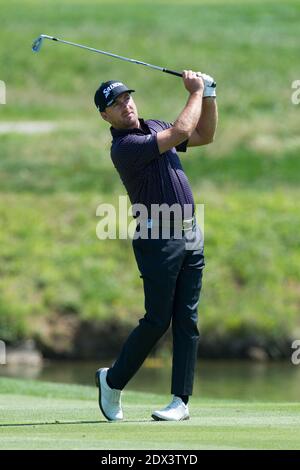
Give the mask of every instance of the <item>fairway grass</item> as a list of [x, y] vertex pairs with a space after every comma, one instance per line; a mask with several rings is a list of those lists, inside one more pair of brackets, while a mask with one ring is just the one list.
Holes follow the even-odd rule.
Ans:
[[126, 449], [171, 449], [175, 450], [186, 449], [190, 450], [203, 449], [299, 449], [300, 435], [300, 403], [279, 403], [215, 400], [193, 397], [190, 406], [191, 420], [179, 423], [156, 422], [151, 419], [151, 413], [155, 408], [163, 406], [169, 401], [169, 396], [157, 395], [125, 391], [123, 398], [123, 405], [125, 417], [123, 422], [107, 423], [99, 412], [97, 401], [97, 388], [74, 385], [67, 385], [1, 378], [0, 383], [0, 449], [97, 449], [101, 450]]

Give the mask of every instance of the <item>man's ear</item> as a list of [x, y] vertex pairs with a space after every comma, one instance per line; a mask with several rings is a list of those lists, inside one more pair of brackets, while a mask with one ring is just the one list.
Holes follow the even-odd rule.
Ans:
[[104, 111], [105, 112], [100, 112], [100, 113], [102, 117], [105, 121], [108, 121], [108, 117], [106, 112]]

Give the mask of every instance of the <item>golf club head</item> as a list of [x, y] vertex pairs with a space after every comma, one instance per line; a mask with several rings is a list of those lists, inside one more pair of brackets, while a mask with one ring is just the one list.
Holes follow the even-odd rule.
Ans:
[[35, 52], [39, 52], [40, 49], [42, 45], [43, 37], [42, 35], [40, 36], [33, 42], [32, 47], [32, 51]]

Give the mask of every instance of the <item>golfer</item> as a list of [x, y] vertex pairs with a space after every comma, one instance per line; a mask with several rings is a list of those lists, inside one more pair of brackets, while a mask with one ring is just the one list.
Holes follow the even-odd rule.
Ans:
[[[94, 102], [102, 118], [109, 123], [112, 136], [111, 159], [125, 187], [133, 207], [138, 204], [146, 209], [137, 214], [137, 228], [132, 242], [134, 253], [143, 283], [145, 299], [145, 315], [127, 339], [115, 363], [109, 368], [101, 368], [96, 373], [96, 383], [99, 389], [99, 408], [108, 421], [122, 420], [121, 392], [141, 366], [153, 347], [168, 329], [172, 321], [173, 349], [171, 403], [161, 410], [153, 411], [152, 418], [156, 420], [176, 421], [189, 419], [188, 400], [192, 393], [199, 335], [197, 326], [198, 306], [202, 282], [202, 275], [205, 264], [203, 236], [195, 219], [195, 206], [192, 191], [177, 153], [186, 151], [187, 147], [207, 145], [213, 141], [217, 123], [216, 95], [212, 77], [189, 70], [183, 72], [183, 83], [189, 95], [186, 104], [174, 123], [168, 123], [158, 120], [144, 120], [139, 118], [137, 108], [132, 96], [133, 90], [118, 81], [109, 81], [101, 84], [95, 94]], [[160, 213], [153, 216], [153, 206], [162, 205], [181, 209], [169, 213], [168, 217]]]

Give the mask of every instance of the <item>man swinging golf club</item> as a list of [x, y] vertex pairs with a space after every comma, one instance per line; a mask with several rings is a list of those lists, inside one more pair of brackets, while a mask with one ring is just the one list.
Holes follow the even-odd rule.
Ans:
[[[133, 205], [141, 204], [147, 208], [149, 215], [153, 204], [166, 204], [170, 207], [175, 204], [181, 208], [182, 217], [156, 218], [139, 219], [137, 229], [146, 224], [147, 237], [135, 236], [132, 242], [135, 257], [143, 281], [145, 300], [145, 315], [127, 339], [115, 363], [109, 368], [101, 368], [96, 373], [96, 383], [99, 389], [99, 407], [106, 419], [113, 421], [122, 420], [121, 392], [141, 366], [153, 347], [166, 331], [172, 320], [173, 348], [172, 379], [171, 392], [174, 396], [170, 404], [161, 410], [152, 412], [152, 418], [156, 420], [176, 421], [189, 419], [188, 399], [192, 393], [199, 335], [197, 324], [197, 311], [202, 283], [202, 275], [205, 264], [203, 238], [194, 216], [195, 207], [191, 188], [177, 153], [186, 151], [187, 147], [207, 145], [213, 141], [217, 123], [216, 91], [214, 81], [210, 76], [189, 70], [182, 73], [183, 83], [188, 93], [188, 100], [174, 123], [168, 123], [158, 120], [144, 120], [139, 118], [137, 108], [131, 94], [134, 90], [118, 81], [109, 81], [101, 84], [95, 94], [94, 102], [103, 119], [109, 123], [112, 136], [111, 157]], [[179, 224], [181, 237], [174, 236], [174, 231]], [[163, 236], [166, 224], [169, 228], [169, 237]], [[154, 229], [158, 229], [158, 237], [152, 237]]]

